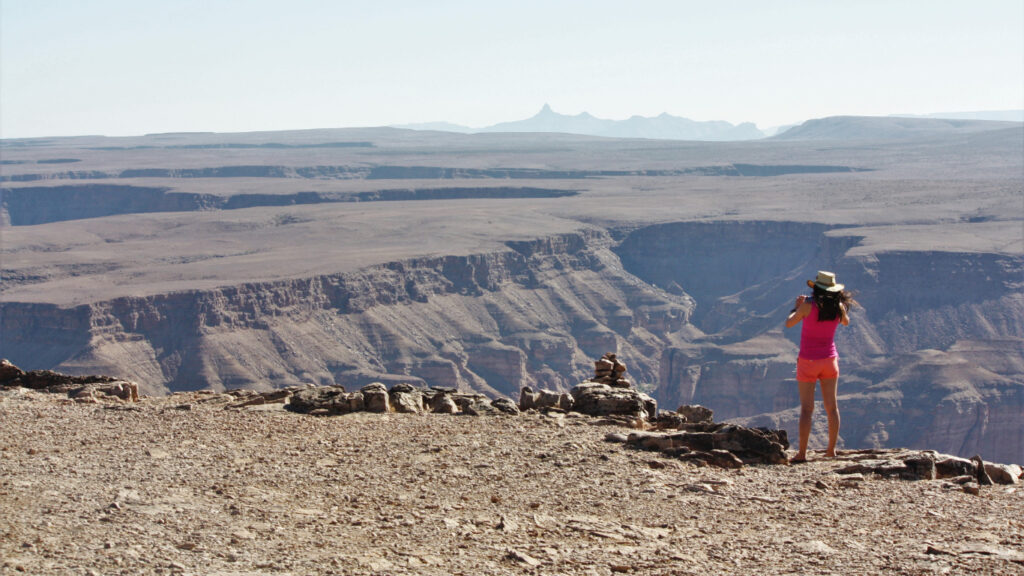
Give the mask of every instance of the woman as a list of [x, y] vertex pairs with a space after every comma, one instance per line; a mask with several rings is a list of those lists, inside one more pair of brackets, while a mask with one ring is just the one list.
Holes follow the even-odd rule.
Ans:
[[820, 380], [823, 399], [828, 421], [828, 445], [825, 456], [834, 458], [840, 425], [840, 418], [836, 397], [839, 372], [838, 365], [838, 356], [834, 341], [835, 332], [839, 324], [849, 325], [849, 308], [856, 304], [851, 294], [843, 290], [845, 285], [836, 283], [834, 272], [819, 271], [815, 280], [808, 280], [806, 284], [814, 290], [811, 298], [801, 295], [797, 297], [795, 306], [786, 320], [786, 328], [795, 326], [803, 321], [797, 365], [797, 377], [801, 406], [799, 426], [799, 451], [791, 461], [797, 463], [806, 461], [807, 445], [811, 429], [816, 382]]

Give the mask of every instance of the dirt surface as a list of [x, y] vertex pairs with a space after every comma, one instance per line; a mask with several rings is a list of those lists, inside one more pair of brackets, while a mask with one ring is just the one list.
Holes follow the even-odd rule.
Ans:
[[321, 418], [285, 412], [279, 404], [226, 410], [232, 396], [204, 393], [181, 393], [131, 404], [77, 404], [52, 394], [10, 388], [0, 395], [0, 574], [879, 574], [1024, 574], [1024, 491], [1014, 486], [981, 487], [980, 495], [970, 495], [947, 481], [855, 480], [832, 473], [845, 462], [820, 458], [795, 466], [749, 466], [733, 471], [702, 467], [605, 441], [606, 434], [630, 431], [591, 417], [527, 413], [515, 418], [361, 413]]

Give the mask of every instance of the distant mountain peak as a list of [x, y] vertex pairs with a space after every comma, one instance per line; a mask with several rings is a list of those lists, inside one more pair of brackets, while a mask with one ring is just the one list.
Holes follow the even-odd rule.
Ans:
[[666, 111], [655, 117], [646, 117], [635, 115], [625, 121], [598, 118], [585, 111], [572, 115], [555, 112], [547, 102], [537, 114], [525, 120], [499, 123], [479, 130], [483, 132], [514, 132], [563, 133], [610, 137], [713, 141], [749, 140], [762, 138], [766, 136], [752, 123], [733, 125], [724, 121], [713, 121], [701, 122], [670, 115]]
[[548, 102], [535, 115], [524, 120], [505, 122], [477, 129], [444, 122], [436, 122], [401, 125], [395, 127], [422, 130], [438, 130], [463, 133], [500, 132], [563, 133], [605, 137], [661, 139], [701, 141], [724, 141], [763, 139], [767, 135], [751, 123], [733, 125], [724, 121], [696, 121], [664, 112], [654, 118], [635, 115], [626, 120], [614, 120], [598, 118], [585, 111], [574, 115], [562, 114], [553, 110]]

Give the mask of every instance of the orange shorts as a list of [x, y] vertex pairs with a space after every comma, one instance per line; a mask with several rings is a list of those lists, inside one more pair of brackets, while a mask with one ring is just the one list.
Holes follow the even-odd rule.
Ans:
[[798, 358], [796, 380], [799, 382], [815, 382], [821, 379], [829, 379], [838, 378], [839, 374], [838, 358], [836, 357], [821, 359], [812, 359]]

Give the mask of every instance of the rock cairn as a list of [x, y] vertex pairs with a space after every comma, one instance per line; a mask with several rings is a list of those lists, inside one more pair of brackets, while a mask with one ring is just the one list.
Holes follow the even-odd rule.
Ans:
[[134, 382], [103, 376], [73, 376], [46, 370], [23, 371], [6, 359], [1, 359], [0, 364], [0, 387], [21, 387], [65, 395], [78, 403], [97, 403], [103, 401], [126, 402], [134, 402], [139, 400], [138, 385]]
[[632, 383], [623, 376], [626, 370], [626, 365], [618, 359], [616, 354], [610, 352], [603, 355], [603, 357], [595, 362], [595, 377], [590, 381], [605, 384], [613, 387], [620, 388], [632, 388]]
[[543, 390], [534, 391], [531, 387], [525, 387], [521, 390], [519, 406], [521, 410], [531, 409], [573, 411], [592, 416], [619, 416], [644, 422], [648, 422], [656, 418], [658, 413], [656, 400], [633, 388], [631, 382], [624, 377], [626, 366], [614, 353], [606, 353], [603, 357], [595, 362], [595, 373], [593, 378], [577, 385], [568, 393], [560, 393]]

